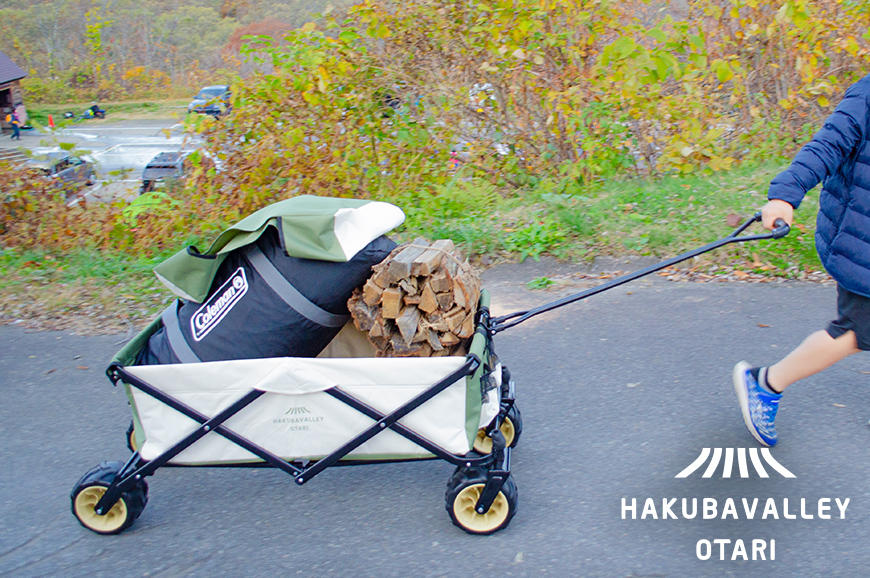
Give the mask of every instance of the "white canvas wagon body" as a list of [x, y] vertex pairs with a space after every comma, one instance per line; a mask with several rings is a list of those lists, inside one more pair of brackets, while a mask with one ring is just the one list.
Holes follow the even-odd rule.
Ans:
[[301, 486], [329, 466], [440, 458], [458, 466], [448, 482], [447, 510], [454, 523], [470, 533], [489, 534], [506, 526], [516, 511], [517, 491], [510, 474], [510, 453], [519, 436], [522, 421], [514, 401], [513, 382], [493, 351], [489, 323], [489, 296], [484, 290], [478, 308], [477, 330], [465, 356], [410, 358], [376, 358], [374, 348], [352, 324], [347, 324], [317, 358], [288, 357], [154, 365], [134, 365], [139, 351], [162, 322], [160, 317], [121, 350], [106, 372], [111, 381], [127, 389], [133, 416], [128, 442], [133, 454], [127, 462], [104, 462], [84, 475], [71, 494], [73, 513], [85, 527], [101, 534], [120, 533], [135, 520], [147, 504], [147, 478], [162, 466], [269, 465], [286, 471]]
[[[280, 358], [126, 367], [124, 371], [206, 416], [214, 417], [254, 389], [263, 394], [224, 422], [224, 426], [287, 461], [317, 460], [327, 456], [371, 426], [373, 420], [329, 393], [336, 388], [386, 416], [436, 384], [461, 370], [467, 361], [466, 357], [414, 358], [330, 357], [339, 354], [364, 353], [372, 346], [349, 324], [319, 358]], [[500, 367], [496, 369], [486, 392], [472, 375], [460, 375], [440, 392], [397, 422], [452, 454], [464, 455], [470, 451], [479, 429], [490, 423], [499, 411]], [[154, 460], [202, 425], [139, 388], [126, 384], [134, 413], [135, 444], [144, 460]], [[224, 437], [211, 435], [201, 439], [168, 461], [172, 465], [191, 465], [262, 462], [261, 458]], [[358, 446], [341, 459], [383, 460], [434, 457], [432, 453], [390, 429]]]

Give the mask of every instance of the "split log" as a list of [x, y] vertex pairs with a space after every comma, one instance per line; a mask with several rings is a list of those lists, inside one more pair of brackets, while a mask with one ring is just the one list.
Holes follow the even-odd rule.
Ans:
[[439, 307], [435, 292], [431, 288], [429, 283], [425, 283], [422, 291], [420, 297], [418, 308], [428, 315], [430, 315], [436, 311]]
[[363, 287], [363, 299], [366, 305], [370, 307], [373, 307], [379, 303], [383, 292], [384, 288], [380, 287], [370, 279], [368, 279]]
[[401, 311], [403, 294], [401, 289], [392, 287], [384, 290], [381, 296], [382, 316], [386, 319], [395, 319], [399, 316]]
[[402, 337], [406, 344], [410, 344], [417, 332], [420, 319], [420, 313], [416, 306], [411, 305], [405, 307], [400, 315], [396, 320], [396, 324]]

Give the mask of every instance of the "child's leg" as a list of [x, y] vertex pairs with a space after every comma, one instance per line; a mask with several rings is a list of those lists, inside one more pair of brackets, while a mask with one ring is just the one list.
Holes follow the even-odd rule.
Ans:
[[846, 357], [859, 351], [855, 332], [850, 330], [835, 338], [831, 337], [827, 331], [821, 330], [810, 335], [797, 347], [782, 360], [768, 368], [767, 375], [767, 383], [775, 390], [781, 392], [792, 383], [812, 375], [835, 364]]

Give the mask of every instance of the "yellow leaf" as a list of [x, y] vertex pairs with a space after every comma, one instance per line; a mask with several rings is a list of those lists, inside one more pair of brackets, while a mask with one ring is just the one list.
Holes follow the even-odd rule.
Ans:
[[831, 104], [830, 103], [829, 99], [823, 95], [820, 95], [817, 99], [818, 104], [822, 107], [827, 107]]

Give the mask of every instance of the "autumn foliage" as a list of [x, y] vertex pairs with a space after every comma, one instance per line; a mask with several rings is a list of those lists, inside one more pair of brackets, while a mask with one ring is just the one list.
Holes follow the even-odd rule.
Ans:
[[[234, 82], [234, 113], [220, 120], [198, 119], [196, 126], [215, 165], [196, 169], [183, 192], [174, 196], [172, 211], [138, 212], [133, 226], [156, 237], [169, 231], [203, 233], [233, 221], [267, 203], [301, 193], [403, 200], [404, 205], [432, 194], [456, 175], [489, 181], [502, 195], [519, 195], [530, 178], [570, 179], [583, 184], [626, 175], [683, 174], [724, 170], [746, 162], [792, 153], [831, 110], [847, 86], [870, 71], [870, 3], [847, 0], [690, 0], [680, 10], [645, 1], [565, 0], [408, 0], [401, 2], [370, 0], [291, 31], [279, 39], [263, 33], [248, 37], [242, 51], [256, 72]], [[86, 218], [76, 233], [90, 239], [90, 230], [109, 231], [124, 245], [134, 246], [120, 219], [110, 227], [89, 226]]]

